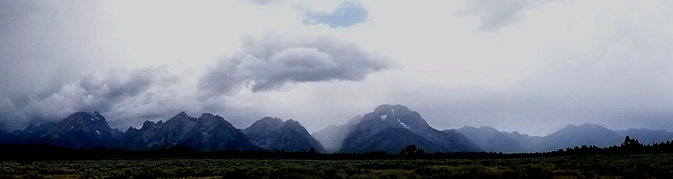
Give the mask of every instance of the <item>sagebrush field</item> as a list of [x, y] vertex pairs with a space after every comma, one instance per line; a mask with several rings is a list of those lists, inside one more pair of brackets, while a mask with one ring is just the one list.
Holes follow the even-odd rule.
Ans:
[[662, 154], [648, 155], [579, 156], [536, 158], [496, 159], [436, 159], [382, 160], [304, 160], [282, 159], [158, 159], [112, 160], [62, 161], [37, 161], [27, 165], [21, 165], [17, 162], [0, 162], [0, 178], [668, 178], [673, 176], [673, 155]]

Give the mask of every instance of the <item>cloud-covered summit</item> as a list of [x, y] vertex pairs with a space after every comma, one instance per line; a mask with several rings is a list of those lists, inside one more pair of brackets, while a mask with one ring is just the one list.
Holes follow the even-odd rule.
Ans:
[[137, 113], [143, 113], [142, 106], [152, 103], [157, 99], [152, 97], [159, 94], [173, 83], [177, 81], [177, 77], [163, 69], [159, 68], [145, 68], [127, 71], [128, 70], [116, 70], [110, 71], [101, 76], [91, 75], [85, 76], [77, 82], [63, 85], [59, 90], [47, 96], [29, 95], [26, 104], [11, 101], [9, 98], [0, 98], [0, 128], [5, 129], [17, 129], [24, 126], [30, 122], [38, 122], [51, 121], [75, 112], [84, 111], [99, 111], [107, 113]]
[[258, 39], [249, 39], [245, 41], [241, 51], [235, 56], [221, 59], [215, 66], [211, 67], [208, 71], [200, 80], [200, 86], [210, 94], [226, 93], [240, 88], [249, 86], [253, 92], [267, 91], [280, 88], [289, 83], [314, 82], [336, 80], [348, 80], [355, 81], [362, 80], [370, 73], [390, 68], [391, 63], [386, 57], [363, 50], [356, 44], [343, 41], [333, 38], [324, 36], [304, 37], [290, 37], [273, 34], [268, 34]]

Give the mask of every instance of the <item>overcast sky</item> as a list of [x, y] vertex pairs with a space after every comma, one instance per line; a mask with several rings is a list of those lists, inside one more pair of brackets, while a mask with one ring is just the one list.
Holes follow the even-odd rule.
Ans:
[[245, 128], [264, 116], [298, 120], [310, 131], [317, 131], [331, 124], [343, 124], [354, 116], [370, 112], [379, 104], [402, 104], [422, 114], [429, 124], [440, 130], [468, 126], [491, 126], [501, 130], [544, 136], [569, 124], [595, 123], [613, 129], [642, 128], [673, 130], [673, 1], [593, 0], [467, 0], [445, 1], [311, 0], [153, 1], [98, 1], [78, 0], [46, 1], [28, 0], [22, 1], [0, 0], [0, 128], [7, 130], [23, 129], [31, 122], [57, 121], [76, 111], [101, 112], [112, 126], [124, 130], [129, 126], [140, 127], [144, 121], [166, 120], [183, 110], [194, 117], [206, 112], [223, 116], [238, 128]]

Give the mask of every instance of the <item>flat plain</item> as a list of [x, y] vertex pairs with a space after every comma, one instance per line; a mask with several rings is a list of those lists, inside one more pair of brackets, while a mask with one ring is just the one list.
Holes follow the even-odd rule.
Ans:
[[325, 160], [269, 159], [139, 159], [64, 161], [36, 161], [31, 164], [23, 165], [13, 161], [0, 162], [0, 178], [670, 178], [673, 174], [673, 155], [665, 154], [650, 154], [646, 155], [603, 155], [526, 158], [496, 159], [449, 159], [363, 160]]

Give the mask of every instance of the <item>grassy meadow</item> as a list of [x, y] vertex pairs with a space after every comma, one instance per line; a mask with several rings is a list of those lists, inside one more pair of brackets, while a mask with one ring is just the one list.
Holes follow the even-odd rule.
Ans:
[[22, 165], [17, 162], [8, 161], [0, 163], [0, 178], [294, 178], [454, 178], [669, 178], [673, 176], [673, 155], [662, 154], [644, 155], [581, 156], [536, 158], [494, 159], [420, 159], [398, 160], [305, 160], [283, 159], [160, 159], [59, 161], [37, 161], [27, 165]]

